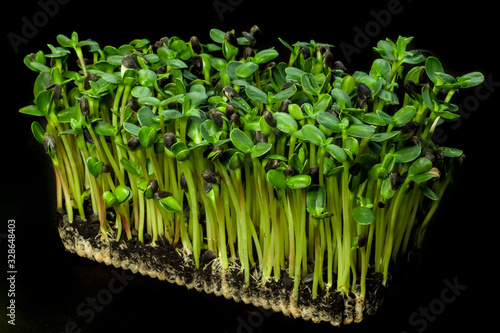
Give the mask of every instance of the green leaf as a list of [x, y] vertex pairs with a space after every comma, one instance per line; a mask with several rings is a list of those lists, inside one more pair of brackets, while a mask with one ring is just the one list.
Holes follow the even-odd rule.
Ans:
[[429, 86], [426, 86], [422, 91], [422, 97], [425, 104], [431, 111], [438, 111], [439, 109], [439, 101], [436, 94], [435, 94]]
[[346, 132], [350, 136], [360, 138], [369, 138], [375, 132], [375, 128], [373, 126], [362, 124], [354, 124], [350, 125]]
[[434, 174], [430, 173], [422, 173], [424, 174], [415, 175], [411, 177], [411, 180], [417, 183], [420, 183], [425, 182], [436, 177]]
[[80, 113], [80, 108], [76, 106], [78, 105], [74, 105], [70, 107], [60, 111], [57, 114], [58, 121], [61, 123], [68, 123], [72, 121], [74, 119], [80, 122], [80, 118], [84, 116]]
[[167, 197], [159, 200], [159, 202], [160, 206], [167, 210], [171, 212], [178, 212], [178, 213], [182, 212], [182, 207], [178, 200], [176, 200], [173, 196], [169, 196]]
[[235, 69], [235, 74], [240, 77], [245, 78], [246, 78], [252, 75], [259, 67], [258, 65], [252, 62], [247, 62], [237, 66]]
[[118, 200], [116, 196], [116, 195], [109, 191], [107, 191], [103, 193], [103, 199], [105, 202], [107, 206], [112, 207], [118, 204]]
[[131, 94], [132, 96], [137, 98], [148, 97], [152, 96], [152, 90], [147, 87], [140, 86], [136, 86], [131, 90]]
[[423, 186], [420, 186], [419, 188], [425, 196], [434, 201], [435, 201], [439, 200], [439, 196], [431, 189], [427, 187]]
[[112, 84], [121, 85], [123, 84], [123, 80], [118, 76], [114, 74], [108, 73], [102, 73], [101, 76], [105, 81]]
[[380, 126], [384, 126], [388, 124], [387, 120], [381, 117], [378, 113], [374, 112], [369, 112], [371, 113], [366, 113], [364, 114], [362, 119], [364, 123], [371, 125]]
[[315, 77], [310, 73], [304, 73], [301, 77], [301, 84], [305, 92], [309, 94], [314, 96], [318, 95], [319, 85]]
[[387, 177], [382, 181], [381, 192], [380, 192], [383, 199], [387, 200], [393, 197], [395, 193], [395, 192], [392, 188], [390, 179]]
[[184, 114], [177, 110], [163, 110], [158, 112], [163, 115], [164, 118], [169, 119], [175, 119], [184, 117]]
[[120, 203], [120, 204], [130, 200], [131, 199], [133, 194], [130, 188], [124, 185], [119, 185], [115, 188], [114, 193], [117, 199], [118, 203]]
[[200, 130], [203, 139], [210, 143], [214, 144], [218, 141], [217, 134], [218, 132], [218, 128], [214, 121], [210, 119], [206, 119], [201, 125]]
[[393, 132], [381, 133], [377, 133], [375, 134], [371, 137], [371, 141], [376, 142], [381, 142], [389, 140], [395, 137], [400, 134], [400, 131], [391, 131]]
[[376, 59], [373, 63], [371, 69], [370, 74], [373, 78], [378, 79], [383, 79], [388, 78], [391, 71], [391, 66], [387, 60], [381, 59]]
[[170, 68], [175, 69], [179, 69], [188, 68], [188, 65], [183, 61], [179, 59], [168, 59], [170, 60], [166, 60], [166, 63]]
[[186, 92], [186, 97], [190, 100], [191, 104], [191, 108], [196, 108], [208, 98], [208, 95], [204, 92], [206, 91], [193, 91], [193, 89], [191, 89], [191, 92], [187, 93]]
[[259, 102], [266, 104], [267, 104], [267, 94], [258, 88], [251, 85], [249, 85], [245, 87], [245, 91], [248, 97], [253, 100]]
[[280, 92], [273, 95], [271, 99], [273, 103], [277, 103], [282, 102], [290, 98], [296, 93], [297, 89], [297, 88], [295, 84], [290, 87]]
[[284, 189], [287, 188], [287, 182], [286, 176], [282, 171], [274, 170], [269, 170], [266, 176], [269, 183], [275, 187], [280, 189]]
[[48, 115], [52, 101], [52, 96], [53, 92], [49, 90], [45, 90], [41, 92], [40, 92], [38, 96], [36, 98], [36, 106], [39, 111], [44, 115]]
[[145, 126], [141, 127], [138, 134], [138, 138], [140, 143], [143, 147], [147, 148], [153, 145], [154, 142], [156, 137], [156, 129], [154, 126], [148, 127], [149, 126]]
[[308, 188], [306, 195], [306, 206], [307, 210], [310, 214], [317, 215], [322, 214], [326, 206], [326, 192], [323, 187], [318, 185], [315, 185]]
[[378, 94], [379, 98], [386, 102], [390, 103], [391, 105], [395, 105], [399, 104], [399, 100], [396, 94], [392, 92], [388, 91], [384, 89], [381, 89]]
[[480, 84], [484, 81], [484, 77], [482, 73], [478, 72], [472, 72], [457, 78], [458, 84], [459, 84], [461, 88], [468, 88], [476, 86]]
[[295, 104], [290, 104], [288, 107], [288, 111], [289, 113], [294, 119], [299, 120], [299, 121], [304, 119], [305, 117], [300, 106], [294, 103]]
[[256, 158], [261, 156], [265, 154], [271, 149], [273, 145], [270, 143], [259, 142], [252, 148], [251, 155], [252, 158]]
[[432, 162], [428, 159], [424, 157], [422, 157], [413, 162], [409, 169], [408, 173], [408, 177], [413, 178], [411, 177], [425, 173], [426, 173], [431, 170], [432, 166]]
[[297, 189], [304, 188], [308, 187], [311, 183], [311, 177], [308, 175], [296, 175], [287, 179], [286, 182], [288, 188], [293, 189]]
[[210, 36], [212, 40], [219, 44], [223, 42], [224, 40], [225, 34], [223, 31], [214, 28], [210, 30]]
[[412, 146], [403, 148], [393, 153], [394, 158], [396, 163], [406, 163], [410, 162], [414, 160], [420, 155], [421, 151], [421, 147], [417, 145], [418, 146]]
[[152, 97], [142, 97], [138, 99], [138, 103], [140, 104], [149, 105], [154, 107], [158, 107], [161, 103], [161, 102], [158, 98], [154, 97], [150, 96]]
[[230, 136], [231, 141], [235, 147], [245, 153], [251, 153], [254, 146], [254, 145], [252, 141], [244, 132], [237, 128], [236, 128], [231, 131]]
[[95, 126], [94, 129], [94, 131], [98, 134], [105, 136], [115, 136], [117, 133], [117, 128], [112, 125], [104, 121], [100, 120], [99, 120]]
[[38, 109], [35, 105], [30, 105], [20, 109], [19, 112], [25, 114], [35, 116], [45, 116], [45, 114]]
[[289, 134], [292, 134], [298, 130], [298, 126], [299, 126], [296, 120], [289, 114], [281, 112], [277, 112], [274, 114], [274, 118], [276, 121], [276, 128], [282, 132]]
[[413, 106], [404, 106], [395, 113], [392, 118], [396, 126], [402, 126], [409, 122], [412, 119], [416, 112], [416, 108]]
[[141, 128], [140, 127], [136, 125], [131, 123], [125, 122], [123, 125], [124, 129], [131, 134], [135, 136], [138, 136], [139, 132]]
[[353, 217], [356, 222], [361, 225], [368, 225], [372, 223], [375, 219], [375, 215], [371, 209], [366, 207], [360, 206], [358, 206], [353, 209], [352, 214]]
[[[147, 69], [140, 69], [138, 73], [138, 80], [140, 85], [144, 87], [152, 87], [157, 79], [157, 75], [154, 71]], [[150, 97], [148, 96], [140, 96], [143, 97]]]
[[435, 72], [438, 72], [443, 73], [444, 71], [443, 67], [438, 59], [432, 56], [427, 58], [425, 64], [425, 68], [427, 75], [431, 81], [435, 84], [438, 82], [438, 77]]
[[463, 151], [459, 149], [447, 147], [439, 147], [439, 149], [443, 150], [446, 157], [454, 158], [455, 157], [460, 157], [463, 153]]
[[307, 124], [302, 127], [301, 131], [304, 136], [305, 136], [307, 140], [317, 146], [321, 146], [326, 140], [325, 134], [318, 128], [313, 125]]
[[377, 43], [377, 47], [374, 47], [374, 50], [380, 53], [381, 56], [386, 60], [391, 61], [395, 61], [397, 60], [394, 54], [395, 53], [395, 49], [393, 48], [391, 44], [384, 40], [382, 40]]
[[319, 112], [317, 115], [317, 119], [318, 123], [326, 129], [335, 133], [342, 133], [342, 128], [338, 125], [340, 125], [340, 121], [337, 116], [334, 115], [329, 112]]
[[39, 93], [47, 89], [50, 85], [54, 83], [52, 80], [52, 75], [48, 72], [41, 72], [37, 77], [34, 84], [33, 91], [33, 96], [38, 96]]
[[275, 50], [272, 48], [268, 48], [270, 49], [263, 50], [256, 53], [254, 57], [258, 64], [259, 63], [265, 63], [278, 57], [279, 55], [279, 53]]
[[306, 73], [305, 72], [295, 67], [287, 67], [286, 69], [285, 67], [285, 72], [288, 78], [296, 82], [300, 82], [301, 80], [302, 75]]
[[86, 162], [88, 171], [92, 176], [97, 177], [101, 174], [104, 163], [100, 161], [99, 160], [97, 157], [92, 157], [89, 157]]
[[242, 167], [245, 159], [245, 155], [241, 152], [235, 149], [229, 149], [219, 158], [221, 162], [226, 168], [230, 170], [234, 170], [238, 169]]
[[43, 129], [41, 125], [36, 121], [34, 121], [31, 126], [31, 128], [33, 135], [38, 142], [42, 144], [43, 144], [43, 137], [44, 137], [46, 133]]
[[58, 34], [56, 38], [57, 42], [63, 47], [72, 47], [76, 45], [77, 43], [66, 36], [61, 34]]
[[345, 108], [350, 108], [351, 106], [351, 100], [348, 94], [341, 89], [335, 88], [331, 90], [331, 94], [333, 98], [337, 103], [341, 111]]
[[152, 119], [158, 118], [149, 107], [145, 106], [144, 106], [137, 111], [137, 117], [139, 122], [142, 127], [147, 126], [152, 126], [156, 124], [154, 120]]
[[120, 162], [124, 168], [129, 174], [142, 177], [142, 169], [137, 165], [128, 159], [124, 157], [123, 156], [120, 160]]
[[340, 147], [334, 144], [330, 144], [326, 146], [325, 145], [325, 150], [332, 156], [337, 160], [340, 162], [343, 162], [347, 160], [347, 155], [344, 150]]

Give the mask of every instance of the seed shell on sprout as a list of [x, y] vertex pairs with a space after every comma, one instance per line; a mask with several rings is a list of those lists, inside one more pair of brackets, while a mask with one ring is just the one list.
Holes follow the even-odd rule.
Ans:
[[171, 192], [163, 191], [156, 191], [158, 192], [154, 193], [154, 198], [158, 200], [160, 200], [166, 198], [170, 196], [172, 196], [172, 194]]
[[167, 149], [171, 149], [172, 145], [176, 143], [177, 141], [175, 134], [171, 132], [168, 132], [163, 135], [162, 140], [163, 144]]
[[194, 36], [193, 35], [190, 39], [191, 46], [193, 50], [196, 54], [199, 54], [202, 50], [202, 48], [199, 40], [198, 37]]
[[81, 113], [84, 117], [88, 115], [89, 113], [89, 104], [88, 99], [84, 96], [83, 95], [80, 99], [80, 109]]
[[48, 154], [51, 152], [56, 152], [56, 143], [55, 139], [52, 135], [48, 134], [45, 134], [43, 138], [43, 145], [46, 153]]

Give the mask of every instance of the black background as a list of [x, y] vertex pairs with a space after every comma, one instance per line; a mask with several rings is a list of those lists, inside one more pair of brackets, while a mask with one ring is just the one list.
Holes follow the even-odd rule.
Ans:
[[[496, 198], [497, 172], [500, 73], [498, 69], [497, 17], [494, 2], [417, 1], [401, 0], [394, 13], [384, 17], [385, 21], [378, 23], [373, 16], [398, 1], [284, 1], [280, 2], [240, 0], [200, 1], [99, 1], [63, 1], [43, 19], [41, 3], [56, 2], [15, 1], [3, 10], [2, 85], [4, 91], [0, 113], [2, 165], [0, 203], [0, 234], [6, 234], [8, 219], [16, 220], [16, 326], [7, 325], [6, 239], [1, 237], [0, 332], [89, 332], [176, 331], [180, 330], [215, 332], [314, 332], [339, 330], [365, 332], [444, 332], [473, 326], [477, 332], [490, 327], [497, 298], [496, 257], [498, 219]], [[54, 222], [55, 188], [52, 167], [41, 146], [33, 138], [30, 131], [31, 117], [19, 114], [18, 109], [32, 103], [32, 86], [37, 74], [23, 66], [24, 55], [41, 50], [48, 52], [47, 43], [57, 44], [55, 37], [60, 33], [70, 36], [72, 31], [78, 31], [81, 40], [90, 38], [104, 45], [120, 46], [136, 38], [148, 38], [153, 42], [164, 36], [178, 36], [185, 40], [196, 34], [204, 44], [210, 42], [208, 33], [211, 28], [240, 31], [249, 29], [255, 23], [264, 31], [264, 46], [276, 45], [279, 51], [285, 53], [276, 37], [290, 42], [315, 40], [335, 45], [334, 54], [337, 60], [343, 60], [349, 70], [368, 70], [375, 55], [371, 48], [380, 40], [388, 37], [395, 40], [398, 35], [416, 36], [411, 46], [429, 50], [440, 59], [449, 73], [457, 75], [480, 70], [490, 83], [480, 89], [460, 92], [459, 98], [471, 102], [462, 108], [464, 122], [449, 131], [445, 144], [463, 149], [467, 155], [467, 162], [461, 177], [447, 195], [429, 231], [420, 267], [411, 281], [395, 296], [389, 299], [376, 317], [367, 318], [362, 324], [336, 329], [325, 323], [319, 324], [288, 318], [278, 313], [256, 312], [256, 308], [138, 275], [92, 317], [77, 313], [77, 307], [100, 295], [114, 277], [113, 268], [84, 259], [64, 251]], [[35, 16], [40, 27], [16, 49], [9, 40], [9, 33], [21, 35], [26, 20], [32, 23]], [[467, 286], [454, 301], [439, 309], [443, 290], [447, 288], [444, 280]], [[409, 320], [412, 315], [435, 305], [440, 314], [414, 325]], [[348, 62], [340, 45], [357, 47], [361, 53], [352, 53]], [[228, 4], [231, 10], [215, 9], [214, 3]], [[367, 30], [364, 40], [358, 31]]]

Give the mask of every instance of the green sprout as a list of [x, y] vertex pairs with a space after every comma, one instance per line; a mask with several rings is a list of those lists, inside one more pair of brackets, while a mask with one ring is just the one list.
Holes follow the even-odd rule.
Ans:
[[[35, 139], [43, 145], [54, 166], [58, 208], [65, 210], [70, 224], [78, 214], [83, 222], [90, 219], [89, 210], [99, 218], [101, 242], [106, 243], [110, 234], [118, 241], [132, 238], [133, 230], [142, 244], [151, 239], [150, 246], [162, 246], [160, 239], [192, 256], [197, 269], [204, 251], [213, 251], [223, 270], [236, 265], [243, 273], [243, 288], [257, 278], [261, 284], [287, 276], [293, 280], [293, 299], [298, 300], [301, 285], [312, 278], [312, 300], [330, 291], [356, 294], [363, 308], [367, 292], [367, 279], [380, 273], [386, 286], [392, 265], [412, 251], [420, 249], [429, 223], [464, 156], [462, 150], [438, 145], [431, 140], [438, 125], [458, 118], [458, 107], [451, 102], [457, 90], [480, 85], [485, 77], [476, 71], [457, 78], [446, 74], [440, 61], [428, 53], [407, 48], [412, 38], [399, 37], [396, 42], [382, 39], [374, 49], [381, 57], [375, 60], [367, 72], [357, 71], [349, 73], [341, 62], [334, 61], [330, 45], [315, 42], [290, 44], [279, 39], [291, 53], [286, 63], [274, 48], [256, 49], [255, 28], [237, 38], [234, 32], [211, 29], [209, 43], [203, 44], [195, 36], [186, 41], [174, 36], [152, 43], [144, 38], [119, 47], [101, 46], [95, 41], [79, 41], [78, 34], [56, 36], [59, 46], [49, 45], [50, 55], [41, 51], [24, 57], [27, 67], [38, 74], [34, 84], [34, 104], [20, 109], [22, 113], [42, 118], [31, 125]], [[115, 210], [116, 219], [109, 219], [107, 211]]]

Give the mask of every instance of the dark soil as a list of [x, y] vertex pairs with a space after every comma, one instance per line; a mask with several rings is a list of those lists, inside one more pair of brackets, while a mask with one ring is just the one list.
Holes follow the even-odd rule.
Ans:
[[[200, 267], [196, 268], [192, 254], [186, 255], [180, 247], [176, 249], [164, 238], [160, 239], [156, 246], [150, 246], [151, 238], [145, 235], [145, 243], [140, 243], [137, 236], [137, 232], [133, 229], [131, 240], [126, 240], [124, 236], [120, 241], [110, 240], [108, 244], [103, 244], [100, 237], [96, 237], [99, 232], [99, 221], [94, 215], [90, 215], [84, 223], [79, 217], [70, 225], [65, 217], [60, 212], [57, 217], [60, 232], [64, 230], [61, 236], [66, 249], [71, 252], [75, 252], [76, 239], [84, 240], [90, 244], [93, 250], [99, 251], [106, 250], [113, 254], [114, 265], [125, 262], [148, 268], [149, 272], [154, 271], [157, 278], [166, 279], [161, 276], [167, 276], [166, 280], [201, 291], [210, 292], [220, 295], [229, 287], [231, 297], [224, 293], [225, 298], [232, 298], [237, 301], [241, 300], [265, 307], [272, 307], [276, 311], [283, 311], [276, 308], [276, 304], [280, 304], [282, 308], [293, 307], [290, 302], [293, 291], [293, 280], [283, 271], [279, 280], [272, 279], [264, 285], [260, 284], [260, 279], [250, 279], [250, 284], [245, 286], [243, 273], [238, 262], [233, 265], [237, 268], [225, 270], [224, 279], [220, 270], [214, 267], [216, 256], [213, 251], [202, 251], [200, 261]], [[355, 311], [356, 296], [352, 293], [348, 295], [335, 291], [319, 290], [317, 299], [311, 300], [312, 280], [300, 283], [298, 299], [294, 307], [312, 309], [309, 319], [316, 321], [326, 320], [336, 325], [344, 321], [348, 317], [352, 317]], [[414, 270], [416, 266], [414, 260], [400, 260], [392, 272], [388, 286], [384, 287], [382, 283], [382, 273], [372, 273], [367, 279], [367, 289], [364, 315], [371, 315], [375, 314], [386, 296], [396, 289], [394, 281], [402, 282], [410, 271]], [[250, 275], [259, 277], [258, 267], [254, 267]], [[92, 256], [86, 255], [89, 259], [98, 260]], [[223, 288], [223, 280], [226, 281], [226, 289]], [[127, 265], [122, 264], [121, 268], [128, 268]], [[302, 313], [301, 317], [308, 317]], [[141, 271], [143, 275], [149, 274]], [[259, 304], [255, 304], [256, 299]]]

